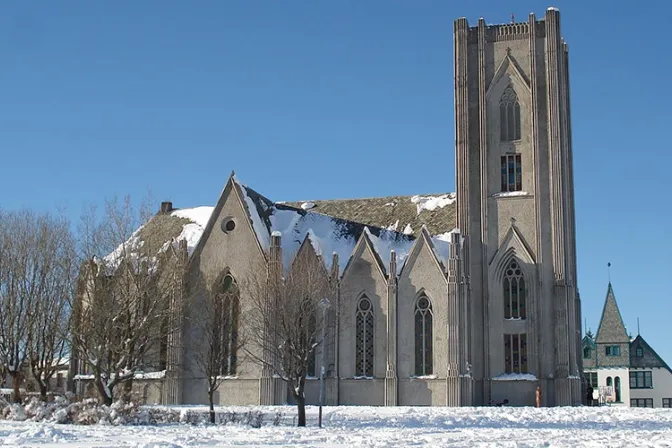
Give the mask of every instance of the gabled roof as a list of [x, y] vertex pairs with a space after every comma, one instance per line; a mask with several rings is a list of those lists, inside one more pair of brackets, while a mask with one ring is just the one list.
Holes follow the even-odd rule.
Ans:
[[[397, 275], [401, 271], [413, 245], [423, 226], [427, 226], [431, 234], [432, 246], [439, 261], [446, 265], [449, 254], [449, 242], [455, 221], [455, 195], [451, 193], [432, 196], [395, 196], [378, 198], [286, 203], [272, 201], [248, 186], [241, 183], [232, 173], [215, 207], [200, 207], [189, 209], [173, 209], [169, 215], [153, 217], [150, 223], [165, 221], [171, 225], [160, 243], [165, 248], [171, 243], [177, 245], [178, 240], [187, 240], [189, 255], [197, 254], [204, 243], [202, 235], [208, 235], [215, 223], [210, 221], [219, 213], [226, 195], [234, 189], [247, 213], [261, 250], [268, 252], [272, 232], [279, 232], [282, 236], [283, 265], [287, 268], [307, 236], [316, 253], [321, 256], [325, 264], [329, 268], [334, 254], [338, 254], [339, 271], [342, 275], [359, 240], [366, 236], [386, 274], [389, 269], [391, 249], [395, 251], [397, 262]], [[134, 238], [127, 243], [139, 248], [144, 244], [134, 233]]]
[[582, 342], [582, 347], [586, 347], [587, 346], [593, 349], [597, 348], [596, 347], [596, 344], [594, 339], [592, 338], [587, 335], [583, 337]]
[[[664, 368], [672, 373], [672, 371], [668, 365], [655, 351], [644, 339], [640, 334], [631, 342], [630, 357], [630, 365], [634, 368]], [[642, 356], [636, 356], [638, 347], [642, 349]]]
[[630, 342], [621, 314], [616, 301], [611, 282], [608, 285], [607, 294], [595, 340], [597, 344], [604, 343], [623, 343]]
[[373, 227], [387, 229], [418, 236], [423, 225], [426, 226], [431, 235], [439, 235], [449, 232], [456, 227], [456, 196], [454, 192], [430, 195], [396, 196], [332, 200], [319, 200], [288, 202], [287, 205], [297, 208], [301, 208]]
[[[397, 259], [397, 274], [400, 272], [416, 238], [413, 234], [387, 227], [327, 214], [313, 203], [298, 203], [272, 202], [249, 187], [241, 183], [234, 177], [236, 184], [240, 187], [252, 221], [253, 227], [262, 246], [267, 250], [271, 232], [280, 232], [282, 236], [283, 266], [289, 266], [292, 258], [304, 240], [306, 235], [310, 235], [310, 240], [317, 254], [322, 256], [325, 263], [331, 263], [331, 254], [336, 253], [339, 257], [339, 270], [342, 274], [350, 259], [357, 243], [365, 234], [379, 259], [385, 273], [389, 270], [390, 251], [394, 249]], [[423, 219], [443, 214], [440, 210], [451, 208], [455, 200], [450, 194], [435, 197], [421, 196], [412, 196], [401, 209], [413, 208], [415, 214]], [[447, 264], [448, 248], [448, 239], [453, 228], [431, 237], [438, 256], [447, 258], [439, 260]], [[390, 205], [389, 198], [363, 199], [364, 202], [372, 201], [390, 209], [397, 208], [395, 204]], [[419, 235], [422, 226], [417, 229]]]

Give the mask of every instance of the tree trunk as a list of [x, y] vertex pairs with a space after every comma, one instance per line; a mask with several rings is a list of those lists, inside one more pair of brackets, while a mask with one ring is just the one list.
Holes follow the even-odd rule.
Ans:
[[214, 401], [214, 389], [213, 391], [212, 389], [208, 391], [209, 405], [210, 405], [209, 412], [210, 422], [211, 424], [215, 424], [215, 420]]
[[40, 380], [41, 381], [38, 381], [40, 390], [40, 394], [42, 402], [47, 402], [47, 391], [48, 393], [47, 381], [44, 381]]
[[112, 387], [106, 387], [104, 380], [100, 379], [95, 379], [96, 386], [100, 396], [101, 403], [108, 406], [112, 405], [113, 401], [113, 397], [107, 395], [107, 389], [112, 395]]
[[13, 389], [13, 402], [16, 403], [20, 404], [22, 402], [21, 397], [20, 388], [20, 384], [21, 380], [19, 372], [10, 372], [10, 375], [12, 379]]
[[293, 391], [294, 397], [296, 402], [298, 414], [298, 422], [297, 426], [302, 427], [306, 427], [306, 418], [305, 397], [302, 390], [299, 394]]

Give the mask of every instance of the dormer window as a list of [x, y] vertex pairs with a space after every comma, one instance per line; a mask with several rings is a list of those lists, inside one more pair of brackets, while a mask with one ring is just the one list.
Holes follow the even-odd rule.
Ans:
[[636, 348], [635, 356], [638, 357], [643, 357], [643, 349], [641, 347], [637, 347], [639, 348]]
[[512, 86], [508, 86], [505, 90], [500, 100], [500, 133], [501, 141], [505, 142], [509, 142], [521, 139], [521, 130], [520, 105], [515, 91]]
[[583, 358], [586, 359], [590, 359], [592, 355], [592, 351], [590, 347], [584, 347], [583, 352]]
[[618, 345], [611, 345], [605, 347], [605, 352], [606, 356], [620, 356], [621, 352], [620, 351], [620, 346]]

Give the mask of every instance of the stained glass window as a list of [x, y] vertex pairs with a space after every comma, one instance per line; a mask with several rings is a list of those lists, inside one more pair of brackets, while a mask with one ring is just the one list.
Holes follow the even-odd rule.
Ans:
[[503, 283], [504, 311], [504, 317], [507, 319], [526, 319], [526, 298], [525, 283], [521, 269], [517, 261], [512, 260], [505, 272]]
[[365, 377], [373, 377], [374, 343], [374, 321], [373, 308], [371, 303], [367, 297], [362, 297], [358, 303], [356, 317], [356, 365], [355, 372], [356, 376]]
[[432, 340], [433, 336], [432, 321], [433, 320], [431, 303], [427, 297], [423, 295], [417, 300], [415, 310], [415, 373], [417, 376], [430, 375], [433, 373], [433, 363]]

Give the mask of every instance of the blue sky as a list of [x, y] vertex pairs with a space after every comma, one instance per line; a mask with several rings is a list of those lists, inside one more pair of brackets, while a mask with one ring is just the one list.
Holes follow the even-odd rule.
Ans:
[[[232, 169], [240, 179], [274, 200], [359, 197], [454, 191], [453, 20], [464, 15], [473, 25], [481, 15], [490, 23], [508, 22], [512, 13], [521, 21], [531, 12], [543, 17], [548, 2], [352, 0], [327, 2], [287, 1], [62, 1], [2, 0], [0, 14], [0, 207], [55, 211], [62, 207], [76, 220], [85, 206], [116, 194], [142, 198], [149, 189], [157, 200], [172, 200], [177, 207], [213, 204]], [[595, 332], [607, 289], [607, 261], [612, 263], [611, 276], [619, 306], [629, 330], [636, 335], [639, 316], [643, 335], [670, 364], [672, 355], [669, 339], [672, 275], [669, 188], [662, 185], [672, 163], [668, 134], [670, 90], [660, 85], [672, 68], [666, 8], [618, 7], [612, 1], [560, 2], [563, 34], [569, 42], [579, 275], [584, 317]]]

